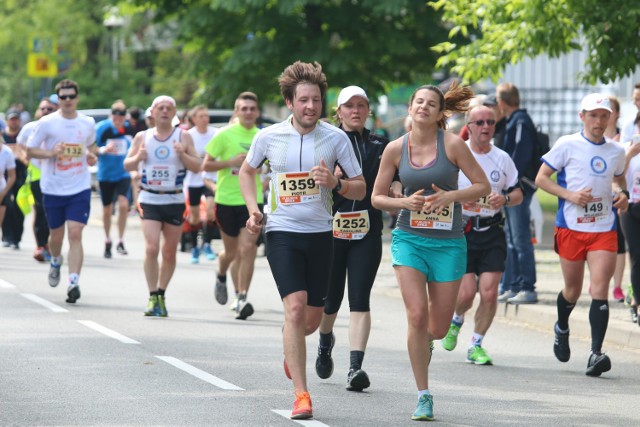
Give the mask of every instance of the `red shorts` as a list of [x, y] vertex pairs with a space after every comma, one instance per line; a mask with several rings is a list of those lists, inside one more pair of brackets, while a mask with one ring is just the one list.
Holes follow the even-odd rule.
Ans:
[[554, 235], [554, 248], [556, 253], [562, 258], [572, 261], [586, 260], [587, 254], [589, 252], [602, 250], [616, 253], [618, 249], [618, 239], [616, 231], [601, 232], [591, 233], [575, 231], [569, 229], [556, 227]]

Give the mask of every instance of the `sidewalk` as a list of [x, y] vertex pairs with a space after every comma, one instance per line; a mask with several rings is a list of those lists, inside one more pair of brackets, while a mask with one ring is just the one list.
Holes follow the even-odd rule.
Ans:
[[[553, 250], [553, 233], [555, 217], [546, 213], [542, 241], [535, 246], [537, 281], [536, 286], [539, 302], [535, 304], [523, 305], [499, 304], [496, 316], [496, 320], [519, 322], [531, 327], [552, 333], [557, 318], [556, 303], [557, 295], [564, 285], [558, 256]], [[625, 304], [613, 301], [610, 289], [609, 293], [610, 319], [603, 350], [612, 345], [630, 349], [640, 350], [640, 327], [630, 321], [629, 309]], [[591, 299], [588, 293], [589, 283], [589, 270], [585, 267], [585, 278], [582, 294], [570, 317], [571, 336], [590, 340], [589, 310]], [[383, 259], [378, 274], [374, 291], [401, 298], [400, 292], [391, 266], [390, 249], [390, 231], [386, 228], [383, 240]], [[628, 261], [622, 286], [626, 294], [626, 287], [629, 282]], [[476, 297], [474, 308], [479, 301]]]

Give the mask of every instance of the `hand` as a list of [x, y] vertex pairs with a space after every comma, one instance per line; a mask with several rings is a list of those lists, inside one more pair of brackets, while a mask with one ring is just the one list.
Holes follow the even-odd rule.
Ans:
[[338, 178], [336, 178], [326, 165], [323, 159], [320, 160], [320, 165], [315, 166], [311, 169], [311, 173], [316, 184], [320, 185], [330, 190], [332, 190], [337, 184]]
[[55, 145], [51, 151], [51, 158], [54, 158], [60, 156], [64, 153], [64, 145], [63, 143], [59, 143]]
[[496, 210], [500, 209], [501, 207], [506, 205], [507, 201], [505, 196], [501, 194], [499, 194], [492, 192], [488, 197], [488, 201], [491, 207]]
[[90, 166], [94, 166], [97, 162], [97, 156], [91, 152], [87, 152], [87, 164]]
[[593, 198], [591, 192], [591, 188], [586, 188], [572, 193], [569, 199], [571, 202], [584, 208]]
[[408, 197], [403, 200], [404, 204], [404, 208], [409, 210], [418, 212], [424, 209], [425, 199], [423, 195], [425, 189], [420, 189]]
[[613, 201], [613, 206], [620, 212], [622, 212], [627, 211], [629, 203], [626, 194], [622, 193], [623, 192], [619, 192], [614, 196]]
[[184, 153], [185, 153], [185, 145], [180, 141], [175, 141], [173, 147], [174, 149], [177, 154], [180, 155]]
[[137, 154], [137, 161], [143, 161], [147, 159], [147, 151], [145, 145], [142, 145], [139, 149], [138, 153]]
[[235, 156], [229, 160], [231, 166], [234, 167], [241, 167], [247, 155], [246, 153], [242, 153]]
[[246, 222], [246, 227], [247, 231], [251, 234], [258, 234], [261, 230], [263, 226], [262, 222], [264, 215], [260, 212], [253, 212], [252, 214]]
[[432, 184], [432, 189], [436, 192], [426, 197], [425, 196], [424, 209], [427, 212], [432, 212], [436, 214], [439, 214], [443, 208], [448, 207], [453, 201], [450, 196], [450, 192], [442, 190], [434, 184]]

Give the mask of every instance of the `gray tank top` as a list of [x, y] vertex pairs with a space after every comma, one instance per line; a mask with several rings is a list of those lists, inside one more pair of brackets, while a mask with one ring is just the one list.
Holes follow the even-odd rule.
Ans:
[[[409, 133], [404, 136], [401, 157], [399, 165], [399, 176], [404, 188], [404, 193], [407, 197], [420, 189], [426, 190], [422, 193], [426, 196], [434, 193], [432, 183], [446, 191], [457, 190], [459, 168], [450, 161], [446, 155], [444, 140], [444, 133], [443, 129], [438, 129], [436, 158], [428, 166], [418, 167], [411, 164], [409, 154]], [[455, 201], [451, 229], [416, 228], [411, 226], [410, 211], [405, 209], [401, 210], [398, 217], [397, 227], [402, 230], [420, 236], [445, 239], [464, 237], [462, 222], [461, 205]]]

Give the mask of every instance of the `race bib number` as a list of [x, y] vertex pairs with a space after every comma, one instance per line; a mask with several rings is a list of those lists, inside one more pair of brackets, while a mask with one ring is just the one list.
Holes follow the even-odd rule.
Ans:
[[368, 232], [370, 227], [369, 216], [367, 209], [362, 211], [348, 212], [338, 212], [334, 215], [333, 224], [333, 236], [340, 239], [349, 240], [358, 240], [363, 239]]
[[175, 186], [176, 174], [176, 168], [172, 165], [155, 165], [147, 169], [148, 176], [147, 177], [147, 181], [148, 185], [153, 186], [170, 187]]
[[68, 159], [74, 158], [78, 158], [82, 157], [84, 150], [83, 151], [84, 146], [80, 144], [63, 143], [63, 153], [61, 157]]
[[482, 216], [492, 216], [496, 214], [498, 210], [492, 208], [489, 202], [489, 195], [480, 198], [474, 203], [469, 203], [463, 204], [463, 215], [472, 216], [478, 214]]
[[84, 145], [80, 144], [67, 143], [63, 143], [63, 151], [61, 155], [57, 156], [55, 163], [55, 170], [61, 172], [75, 174], [80, 172], [84, 164], [83, 160], [84, 152]]
[[281, 173], [277, 174], [278, 190], [278, 196], [281, 204], [294, 204], [314, 202], [320, 200], [320, 189], [311, 176], [310, 172]]
[[128, 145], [126, 140], [120, 138], [118, 139], [107, 139], [106, 144], [108, 147], [111, 143], [112, 148], [113, 147], [111, 151], [105, 154], [117, 155], [121, 156], [126, 155], [127, 151], [127, 147]]
[[411, 211], [410, 216], [410, 225], [412, 228], [427, 229], [452, 230], [454, 205], [452, 202], [449, 207], [444, 207], [439, 214], [429, 212], [417, 211]]
[[598, 197], [587, 203], [586, 207], [576, 206], [577, 212], [577, 223], [581, 224], [586, 223], [595, 223], [607, 219], [610, 211], [610, 201], [606, 200], [602, 197]]

